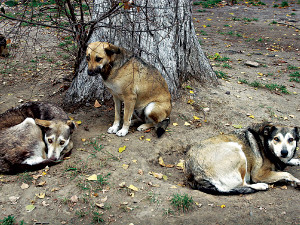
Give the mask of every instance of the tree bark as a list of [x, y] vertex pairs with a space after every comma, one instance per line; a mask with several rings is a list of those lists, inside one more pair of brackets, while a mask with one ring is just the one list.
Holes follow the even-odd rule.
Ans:
[[[135, 0], [133, 4], [125, 3], [117, 13], [98, 23], [88, 43], [96, 41], [106, 41], [125, 48], [132, 51], [136, 56], [140, 57], [150, 64], [154, 65], [162, 74], [166, 80], [172, 95], [175, 96], [178, 88], [183, 81], [192, 78], [196, 79], [202, 83], [217, 84], [217, 78], [202, 50], [195, 32], [194, 26], [192, 22], [192, 9], [190, 0]], [[87, 64], [84, 59], [80, 66], [79, 72], [72, 82], [71, 86], [66, 93], [65, 100], [67, 104], [73, 104], [80, 103], [96, 99], [101, 100], [111, 97], [106, 91], [102, 83], [101, 76], [95, 77], [89, 77], [87, 74]], [[95, 0], [93, 15], [94, 20], [100, 17], [111, 8], [113, 3], [109, 0]]]

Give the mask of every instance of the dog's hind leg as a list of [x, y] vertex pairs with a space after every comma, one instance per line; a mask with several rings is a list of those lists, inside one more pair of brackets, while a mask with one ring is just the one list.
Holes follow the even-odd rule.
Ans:
[[168, 105], [165, 103], [161, 104], [156, 102], [150, 102], [146, 107], [144, 112], [146, 117], [150, 122], [151, 123], [146, 123], [141, 125], [136, 129], [139, 131], [143, 131], [148, 129], [152, 127], [155, 127], [158, 123], [159, 127], [157, 131], [159, 137], [160, 136], [165, 132], [165, 130], [169, 123], [169, 119], [167, 118], [169, 115], [171, 110], [171, 106], [167, 107], [166, 106]]

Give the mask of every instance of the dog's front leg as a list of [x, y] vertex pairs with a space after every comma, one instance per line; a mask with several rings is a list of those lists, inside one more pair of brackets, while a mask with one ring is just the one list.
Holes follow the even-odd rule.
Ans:
[[120, 123], [121, 117], [120, 119], [121, 111], [121, 100], [114, 95], [113, 94], [113, 98], [115, 107], [115, 117], [114, 121], [113, 126], [110, 127], [107, 132], [110, 133], [117, 133], [118, 129], [119, 129]]
[[287, 162], [287, 165], [294, 166], [300, 166], [300, 160], [298, 159], [291, 159], [291, 160]]
[[136, 101], [136, 98], [129, 98], [125, 99], [124, 100], [124, 110], [123, 125], [122, 129], [117, 132], [116, 135], [120, 136], [124, 136], [128, 133], [129, 127], [131, 123], [131, 119], [134, 109]]

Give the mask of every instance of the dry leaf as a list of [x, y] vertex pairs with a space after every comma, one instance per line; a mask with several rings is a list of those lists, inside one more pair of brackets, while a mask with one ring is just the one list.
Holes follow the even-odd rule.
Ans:
[[35, 209], [35, 206], [33, 205], [28, 205], [24, 208], [29, 212], [30, 212]]
[[122, 165], [123, 169], [126, 169], [124, 170], [128, 169], [129, 165], [128, 164], [124, 164]]
[[40, 194], [36, 194], [34, 195], [41, 199], [45, 198], [45, 193], [38, 193]]
[[173, 126], [178, 126], [178, 123], [173, 123]]
[[36, 180], [43, 175], [39, 174], [38, 175], [34, 175], [32, 176], [33, 178], [34, 179]]
[[71, 202], [75, 203], [78, 202], [78, 197], [75, 195], [70, 198]]
[[196, 120], [200, 120], [200, 118], [196, 116], [193, 116], [193, 119]]
[[97, 181], [97, 177], [98, 178], [96, 174], [94, 174], [90, 176], [86, 179], [92, 181]]
[[186, 126], [190, 126], [191, 124], [187, 122], [185, 122], [184, 125]]
[[138, 188], [132, 185], [129, 185], [128, 188], [134, 191], [138, 191]]
[[60, 190], [60, 188], [53, 188], [52, 187], [51, 192], [54, 192]]
[[100, 208], [104, 208], [104, 203], [95, 203], [96, 206]]
[[42, 205], [46, 207], [47, 206], [48, 206], [50, 205], [45, 202], [47, 201], [42, 201]]
[[126, 184], [125, 182], [121, 182], [119, 185], [119, 187], [123, 188], [127, 185]]
[[126, 150], [126, 146], [121, 147], [119, 149], [119, 153], [121, 153]]
[[164, 167], [166, 166], [164, 162], [162, 157], [159, 157], [159, 164]]
[[29, 188], [29, 185], [25, 183], [22, 183], [21, 188], [22, 189], [24, 190], [25, 189]]
[[103, 198], [102, 197], [101, 202], [106, 202], [108, 198], [107, 196]]
[[17, 200], [21, 197], [14, 196], [10, 196], [9, 199], [10, 200], [12, 204], [17, 204]]
[[94, 107], [97, 108], [101, 107], [101, 104], [96, 100], [95, 99]]
[[154, 176], [154, 177], [159, 179], [163, 179], [163, 176], [165, 176], [161, 173], [149, 172], [150, 175]]
[[185, 161], [181, 159], [177, 165], [176, 166], [177, 169], [184, 169], [184, 165]]
[[46, 183], [46, 181], [43, 181], [41, 182], [36, 186], [44, 186]]
[[138, 170], [138, 174], [143, 175], [143, 171], [144, 170], [140, 169]]

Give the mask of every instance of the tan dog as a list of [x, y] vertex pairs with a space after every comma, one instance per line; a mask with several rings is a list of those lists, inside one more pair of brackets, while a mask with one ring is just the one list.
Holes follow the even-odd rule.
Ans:
[[300, 159], [293, 159], [296, 153], [297, 143], [299, 140], [299, 131], [297, 127], [292, 128], [288, 127], [275, 126], [268, 124], [255, 125], [232, 135], [222, 135], [205, 140], [198, 146], [193, 146], [189, 152], [185, 167], [186, 172], [188, 176], [188, 181], [192, 188], [201, 190], [205, 192], [217, 194], [245, 194], [268, 189], [268, 183], [274, 183], [280, 181], [290, 182], [296, 186], [300, 186], [300, 180], [287, 172], [275, 171], [278, 170], [283, 170], [287, 165], [294, 166], [300, 165]]
[[[171, 110], [171, 97], [165, 80], [156, 68], [147, 64], [139, 58], [134, 56], [126, 50], [106, 42], [95, 42], [88, 45], [86, 56], [88, 63], [88, 75], [92, 76], [101, 75], [104, 83], [112, 95], [115, 105], [115, 119], [112, 127], [108, 128], [108, 133], [115, 133], [119, 136], [125, 136], [128, 132], [129, 127], [131, 123], [131, 118], [135, 110], [144, 113], [146, 123], [141, 125], [137, 129], [140, 131], [146, 130], [152, 127], [156, 126], [157, 128], [156, 132], [159, 137], [164, 133], [166, 128], [169, 123], [169, 117]], [[121, 102], [124, 101], [124, 113], [122, 129], [119, 130], [121, 119]]]

